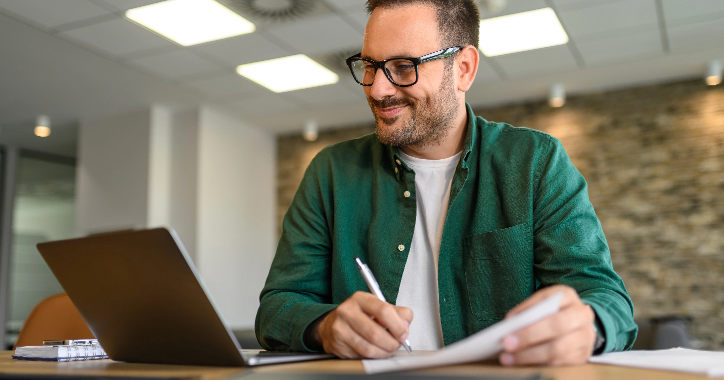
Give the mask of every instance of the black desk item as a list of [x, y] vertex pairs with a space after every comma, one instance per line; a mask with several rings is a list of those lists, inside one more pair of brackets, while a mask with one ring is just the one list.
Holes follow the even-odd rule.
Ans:
[[38, 244], [38, 249], [54, 274], [110, 358], [119, 361], [142, 363], [229, 366], [259, 365], [328, 358], [332, 355], [271, 353], [258, 357], [244, 353], [231, 331], [222, 320], [199, 275], [175, 232], [160, 228], [150, 230], [128, 231]]

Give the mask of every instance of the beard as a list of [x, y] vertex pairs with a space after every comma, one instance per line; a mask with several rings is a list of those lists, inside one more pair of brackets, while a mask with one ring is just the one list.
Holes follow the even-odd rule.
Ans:
[[[421, 148], [439, 145], [446, 139], [449, 131], [453, 126], [452, 121], [458, 116], [458, 106], [454, 86], [452, 65], [446, 65], [444, 76], [439, 90], [433, 95], [419, 100], [415, 100], [405, 96], [389, 97], [378, 101], [368, 96], [367, 99], [376, 121], [376, 133], [379, 141], [386, 145], [397, 146], [414, 146]], [[397, 106], [408, 106], [411, 115], [405, 119], [401, 116], [386, 118], [380, 116], [376, 110], [380, 108], [388, 108]]]

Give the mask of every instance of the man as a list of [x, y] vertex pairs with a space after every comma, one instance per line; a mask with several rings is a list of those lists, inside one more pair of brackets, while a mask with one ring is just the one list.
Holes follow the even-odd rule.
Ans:
[[[557, 291], [565, 293], [559, 312], [505, 338], [500, 362], [505, 365], [561, 365], [585, 363], [592, 353], [630, 349], [636, 336], [632, 304], [621, 280], [612, 268], [607, 243], [588, 197], [586, 184], [557, 140], [541, 132], [490, 122], [474, 116], [464, 97], [478, 71], [478, 12], [473, 0], [368, 0], [369, 17], [361, 54], [347, 59], [351, 72], [363, 87], [376, 122], [376, 133], [326, 148], [311, 163], [284, 220], [282, 236], [261, 299], [256, 321], [257, 338], [265, 348], [275, 350], [326, 351], [344, 358], [385, 358], [393, 354], [407, 338], [414, 349], [440, 349], [529, 307]], [[356, 256], [369, 265], [390, 305], [370, 294], [354, 263]]]

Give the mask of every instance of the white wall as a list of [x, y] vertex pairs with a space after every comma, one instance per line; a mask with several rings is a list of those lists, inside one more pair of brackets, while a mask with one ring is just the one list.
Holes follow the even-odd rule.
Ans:
[[79, 126], [78, 157], [76, 191], [76, 233], [80, 236], [112, 230], [145, 227], [147, 222], [149, 146], [149, 133], [152, 111], [148, 108], [121, 114], [82, 120]]
[[151, 111], [148, 135], [149, 143], [149, 148], [147, 214], [147, 227], [170, 226], [171, 195], [172, 189], [171, 177], [172, 173], [172, 115], [169, 109], [159, 106], [152, 106]]
[[176, 112], [172, 115], [171, 152], [171, 184], [169, 225], [173, 226], [183, 243], [187, 251], [196, 263], [196, 251], [197, 219], [196, 215], [197, 197], [198, 162], [198, 130], [199, 122], [197, 109]]
[[199, 168], [197, 215], [198, 228], [197, 239], [197, 261], [202, 276], [228, 324], [234, 328], [252, 328], [259, 303], [258, 298], [266, 278], [276, 245], [274, 216], [275, 208], [275, 141], [273, 135], [264, 133], [243, 123], [238, 119], [211, 108], [202, 108], [199, 116]]
[[77, 216], [76, 231], [80, 235], [116, 229], [167, 226], [174, 228], [190, 253], [223, 317], [232, 328], [252, 328], [258, 304], [258, 297], [264, 283], [276, 247], [275, 206], [276, 147], [274, 136], [247, 124], [236, 117], [208, 107], [173, 112], [165, 107], [153, 106], [143, 110], [82, 121], [80, 127], [77, 185]]

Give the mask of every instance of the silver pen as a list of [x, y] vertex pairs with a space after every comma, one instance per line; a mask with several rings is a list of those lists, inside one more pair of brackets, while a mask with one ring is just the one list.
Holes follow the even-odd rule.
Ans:
[[[384, 302], [387, 302], [373, 274], [367, 265], [362, 262], [359, 258], [355, 258], [359, 270], [363, 278], [371, 292], [379, 299]], [[412, 351], [409, 340], [405, 340], [402, 345], [406, 351], [410, 354], [412, 354]]]

